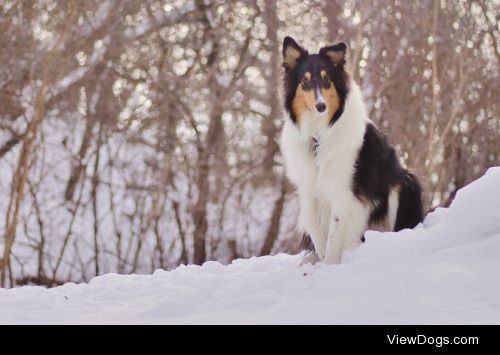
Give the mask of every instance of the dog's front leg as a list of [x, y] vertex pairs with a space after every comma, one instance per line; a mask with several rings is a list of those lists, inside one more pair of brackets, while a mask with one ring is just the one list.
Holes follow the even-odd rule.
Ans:
[[332, 208], [324, 261], [327, 264], [337, 264], [341, 262], [342, 254], [345, 250], [351, 249], [357, 246], [361, 243], [361, 237], [366, 229], [368, 218], [368, 210], [358, 201], [353, 199], [349, 199], [349, 203], [344, 205], [342, 209], [336, 208]]
[[300, 206], [299, 225], [300, 229], [307, 232], [310, 236], [314, 245], [316, 252], [321, 260], [323, 260], [325, 256], [326, 242], [326, 237], [321, 229], [319, 215], [319, 201], [310, 194], [305, 192], [300, 192], [300, 199], [301, 201]]
[[340, 213], [335, 213], [335, 211], [332, 211], [330, 221], [328, 234], [326, 244], [325, 256], [324, 261], [327, 264], [336, 264], [340, 263], [341, 259], [343, 241], [342, 232], [343, 234], [342, 228], [345, 223], [340, 224], [341, 218]]

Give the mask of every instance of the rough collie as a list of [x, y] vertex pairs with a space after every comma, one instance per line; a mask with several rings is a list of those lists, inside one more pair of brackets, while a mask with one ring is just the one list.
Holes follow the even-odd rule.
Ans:
[[423, 218], [421, 188], [416, 176], [404, 169], [400, 164], [394, 150], [367, 115], [359, 88], [345, 69], [346, 44], [341, 43], [321, 48], [318, 54], [310, 54], [293, 39], [287, 36], [283, 43], [283, 65], [285, 73], [285, 106], [288, 113], [281, 136], [281, 149], [285, 160], [287, 175], [297, 188], [300, 202], [300, 212], [298, 226], [312, 241], [317, 258], [327, 264], [339, 263], [345, 250], [352, 249], [364, 241], [364, 232], [369, 229], [395, 231], [416, 226]]

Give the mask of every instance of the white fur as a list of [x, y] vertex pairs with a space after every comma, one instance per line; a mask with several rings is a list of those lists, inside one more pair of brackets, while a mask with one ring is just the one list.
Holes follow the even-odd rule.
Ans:
[[318, 87], [316, 90], [316, 100], [318, 104], [321, 103], [325, 104], [325, 102], [324, 98], [322, 94], [322, 90]]
[[[356, 84], [352, 82], [343, 114], [333, 126], [328, 127], [325, 116], [314, 113], [306, 113], [299, 120], [300, 124], [298, 128], [290, 119], [286, 119], [281, 138], [281, 149], [284, 156], [289, 179], [297, 186], [300, 202], [299, 228], [310, 235], [320, 259], [329, 264], [340, 262], [343, 251], [357, 246], [363, 233], [368, 227], [369, 207], [358, 200], [351, 191], [351, 186], [356, 160], [363, 141], [366, 125], [369, 121], [364, 106], [359, 88]], [[311, 141], [313, 136], [319, 140], [319, 146], [315, 155], [311, 149]]]
[[388, 205], [388, 210], [386, 226], [386, 231], [393, 231], [395, 227], [397, 215], [397, 213], [399, 206], [399, 191], [398, 189], [394, 189], [390, 192], [389, 196]]
[[[382, 232], [389, 231], [394, 231], [396, 222], [399, 205], [399, 189], [395, 188], [390, 191], [388, 199], [388, 210], [385, 219], [381, 221], [373, 223], [368, 226], [369, 229], [378, 231]], [[372, 201], [372, 209], [376, 208], [378, 204]]]

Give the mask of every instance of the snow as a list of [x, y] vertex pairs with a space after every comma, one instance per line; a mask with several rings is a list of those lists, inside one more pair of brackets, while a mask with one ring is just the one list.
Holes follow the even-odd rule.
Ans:
[[448, 209], [439, 209], [428, 215], [424, 222], [413, 230], [406, 230], [396, 233], [367, 232], [365, 244], [345, 256], [342, 264], [327, 266], [322, 264], [299, 266], [301, 255], [280, 255], [238, 260], [227, 266], [209, 261], [202, 266], [181, 266], [172, 271], [157, 270], [152, 276], [109, 274], [94, 278], [89, 284], [67, 284], [57, 288], [27, 287], [0, 291], [0, 323], [148, 323], [224, 323], [265, 324], [274, 323], [449, 324], [500, 323], [500, 285], [498, 276], [500, 266], [500, 166], [489, 170], [483, 177], [459, 191], [455, 200]]

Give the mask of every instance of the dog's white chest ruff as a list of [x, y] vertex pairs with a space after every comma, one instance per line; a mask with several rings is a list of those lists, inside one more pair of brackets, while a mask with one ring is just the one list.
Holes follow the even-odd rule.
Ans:
[[[285, 158], [288, 177], [296, 184], [299, 189], [309, 189], [318, 190], [318, 198], [324, 197], [327, 190], [345, 191], [350, 189], [351, 182], [358, 153], [363, 143], [363, 138], [366, 124], [368, 121], [361, 102], [356, 105], [356, 99], [360, 100], [358, 88], [353, 85], [344, 113], [339, 121], [330, 127], [324, 125], [320, 119], [313, 117], [304, 117], [300, 127], [289, 120], [285, 121], [282, 134], [281, 149]], [[320, 122], [315, 124], [314, 120]]]

